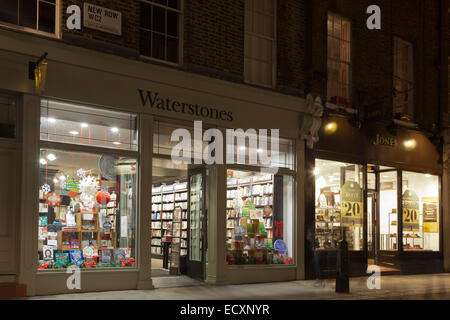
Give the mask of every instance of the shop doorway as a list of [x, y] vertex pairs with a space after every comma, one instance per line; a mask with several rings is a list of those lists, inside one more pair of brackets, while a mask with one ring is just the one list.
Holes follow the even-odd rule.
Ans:
[[[152, 260], [151, 265], [153, 278], [157, 278], [160, 283], [162, 278], [173, 278], [169, 282], [175, 286], [184, 283], [188, 285], [194, 284], [188, 279], [204, 280], [206, 271], [206, 235], [207, 215], [206, 186], [207, 182], [205, 166], [193, 166], [182, 164], [175, 164], [170, 158], [162, 157], [153, 157], [152, 188], [152, 229], [151, 252]], [[173, 277], [178, 277], [180, 281], [174, 281]]]
[[398, 187], [398, 170], [393, 168], [368, 165], [367, 186], [367, 251], [368, 265], [375, 265], [379, 267], [382, 272], [392, 272], [394, 273], [399, 271], [398, 264], [398, 195], [397, 191]]

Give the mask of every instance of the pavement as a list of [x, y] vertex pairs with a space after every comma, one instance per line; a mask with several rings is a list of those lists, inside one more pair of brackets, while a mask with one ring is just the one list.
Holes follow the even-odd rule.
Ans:
[[370, 290], [367, 285], [368, 278], [351, 278], [350, 283], [350, 294], [335, 293], [335, 280], [327, 280], [320, 284], [315, 281], [298, 281], [271, 283], [213, 286], [182, 277], [167, 277], [154, 279], [155, 290], [139, 290], [104, 292], [82, 293], [67, 294], [50, 296], [42, 296], [26, 298], [32, 300], [169, 300], [186, 300], [186, 296], [190, 300], [423, 300], [428, 299], [439, 300], [450, 299], [450, 274], [436, 274], [432, 275], [409, 275], [381, 276], [381, 288]]

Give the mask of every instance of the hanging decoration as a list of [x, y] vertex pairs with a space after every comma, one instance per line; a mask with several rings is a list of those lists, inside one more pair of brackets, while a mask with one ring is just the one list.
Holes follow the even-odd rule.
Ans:
[[85, 177], [86, 171], [83, 169], [81, 168], [77, 170], [77, 176], [81, 179], [83, 179]]
[[83, 194], [94, 197], [96, 195], [97, 191], [99, 188], [99, 184], [96, 178], [92, 176], [87, 176], [82, 179], [79, 184], [79, 191]]
[[101, 204], [102, 205], [107, 205], [111, 200], [111, 196], [108, 191], [104, 190], [102, 190], [97, 193], [96, 198], [97, 203]]
[[79, 181], [75, 180], [72, 176], [68, 176], [66, 180], [66, 191], [71, 191], [77, 193], [80, 191], [79, 184], [80, 184]]
[[99, 188], [99, 184], [96, 178], [92, 176], [87, 176], [82, 179], [79, 184], [81, 195], [80, 194], [81, 208], [84, 210], [88, 210], [92, 211], [95, 205], [95, 197]]
[[70, 198], [76, 198], [78, 194], [78, 193], [73, 191], [69, 191], [68, 194]]
[[45, 195], [46, 194], [47, 194], [51, 192], [51, 188], [50, 185], [46, 184], [43, 184], [41, 188]]
[[60, 205], [62, 201], [62, 199], [59, 194], [55, 193], [57, 192], [53, 192], [49, 194], [48, 193], [46, 200], [47, 204], [52, 207], [56, 207]]

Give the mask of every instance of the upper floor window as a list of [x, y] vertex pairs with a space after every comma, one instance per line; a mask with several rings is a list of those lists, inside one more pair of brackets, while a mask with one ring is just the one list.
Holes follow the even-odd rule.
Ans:
[[0, 23], [10, 24], [22, 27], [25, 31], [34, 31], [52, 34], [57, 34], [57, 11], [58, 13], [59, 0], [0, 0]]
[[327, 86], [328, 90], [328, 97], [329, 101], [338, 105], [346, 106], [350, 106], [351, 100], [351, 81], [350, 77], [351, 67], [351, 22], [337, 15], [329, 13], [328, 16], [328, 65], [327, 69], [328, 77], [328, 82]]
[[413, 48], [412, 44], [398, 38], [394, 38], [394, 98], [393, 105], [394, 115], [398, 118], [409, 121], [413, 120], [414, 108], [414, 81], [413, 58]]
[[276, 1], [272, 0], [245, 0], [245, 15], [244, 64], [244, 77], [245, 81], [254, 84], [275, 87], [276, 63], [276, 30], [275, 26], [276, 12]]
[[140, 6], [141, 17], [140, 22], [140, 53], [145, 56], [174, 63], [180, 63], [180, 27], [181, 5], [181, 0], [155, 0], [151, 1], [141, 1]]

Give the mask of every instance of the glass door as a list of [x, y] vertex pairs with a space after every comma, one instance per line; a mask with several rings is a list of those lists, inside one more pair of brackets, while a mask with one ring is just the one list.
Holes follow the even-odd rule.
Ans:
[[206, 182], [205, 175], [205, 168], [197, 168], [195, 169], [190, 169], [188, 173], [188, 197], [189, 201], [188, 212], [188, 237], [189, 239], [188, 250], [187, 273], [190, 277], [203, 280], [205, 279], [205, 269], [206, 229], [205, 186]]
[[367, 237], [368, 259], [368, 265], [372, 265], [376, 264], [377, 240], [377, 226], [376, 203], [376, 192], [369, 192], [367, 200]]

